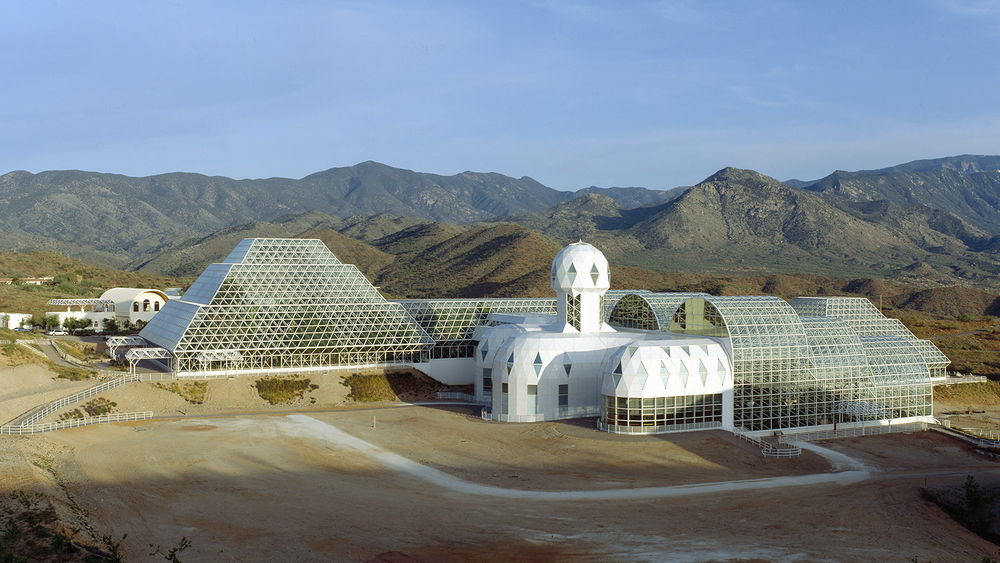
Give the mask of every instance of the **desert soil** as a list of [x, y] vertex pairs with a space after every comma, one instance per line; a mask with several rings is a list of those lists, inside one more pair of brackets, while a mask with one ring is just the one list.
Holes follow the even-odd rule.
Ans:
[[[1000, 466], [950, 438], [930, 432], [829, 441], [821, 444], [870, 466], [869, 478], [850, 485], [834, 483], [638, 499], [569, 500], [542, 498], [541, 491], [612, 490], [829, 473], [832, 465], [811, 451], [793, 460], [763, 459], [755, 449], [720, 431], [650, 437], [613, 436], [595, 431], [590, 423], [501, 424], [481, 421], [474, 409], [444, 406], [353, 408], [336, 374], [325, 379], [309, 376], [321, 387], [293, 405], [272, 407], [255, 395], [248, 380], [213, 380], [204, 405], [190, 405], [176, 394], [144, 384], [129, 384], [106, 394], [122, 411], [151, 409], [159, 415], [177, 416], [134, 424], [92, 426], [28, 437], [0, 437], [0, 490], [36, 490], [52, 497], [64, 522], [86, 536], [129, 534], [123, 542], [129, 561], [149, 561], [149, 543], [168, 548], [186, 536], [193, 545], [180, 555], [183, 561], [449, 561], [482, 560], [815, 561], [977, 561], [985, 555], [996, 558], [998, 547], [973, 535], [919, 496], [919, 487], [959, 486], [970, 473], [986, 486], [1000, 484]], [[472, 483], [538, 493], [512, 498], [461, 493], [390, 466], [350, 446], [327, 439], [300, 423], [305, 418], [278, 410], [305, 410], [306, 419]], [[20, 390], [15, 377], [5, 391], [16, 400], [32, 385], [42, 393], [53, 392], [45, 381], [26, 382]], [[242, 409], [271, 412], [251, 415], [234, 412]]]

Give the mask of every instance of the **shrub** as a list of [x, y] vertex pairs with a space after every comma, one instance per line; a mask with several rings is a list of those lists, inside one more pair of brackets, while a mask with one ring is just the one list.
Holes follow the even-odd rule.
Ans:
[[111, 413], [117, 405], [116, 403], [102, 397], [98, 397], [86, 403], [83, 407], [89, 416], [98, 416]]
[[378, 373], [368, 374], [354, 373], [344, 379], [344, 385], [350, 387], [351, 391], [347, 397], [359, 402], [396, 401], [399, 399], [388, 379], [385, 373]]
[[254, 384], [259, 396], [273, 405], [290, 403], [295, 400], [302, 399], [307, 392], [317, 389], [319, 385], [311, 384], [310, 379], [300, 379], [266, 378], [256, 381]]
[[168, 384], [154, 383], [155, 387], [178, 394], [185, 400], [192, 404], [203, 404], [207, 394], [208, 381], [200, 381], [180, 384], [173, 382]]

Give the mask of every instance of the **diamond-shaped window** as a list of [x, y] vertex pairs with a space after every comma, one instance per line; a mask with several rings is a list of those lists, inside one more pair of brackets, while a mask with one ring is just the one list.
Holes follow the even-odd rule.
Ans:
[[507, 363], [507, 369], [508, 375], [510, 374], [513, 368], [514, 364], [514, 353], [512, 352], [509, 357]]
[[482, 361], [485, 361], [486, 356], [488, 352], [488, 342], [484, 342], [481, 347], [480, 349], [481, 353]]
[[539, 353], [537, 353], [533, 365], [536, 375], [540, 375], [541, 370], [543, 365], [542, 360]]
[[592, 280], [595, 285], [598, 283], [599, 275], [600, 277], [600, 272], [596, 264], [595, 263], [592, 267], [591, 272], [591, 276]]
[[571, 264], [567, 272], [568, 273], [568, 277], [570, 284], [571, 284], [575, 283], [575, 279], [577, 274], [577, 271], [574, 264]]

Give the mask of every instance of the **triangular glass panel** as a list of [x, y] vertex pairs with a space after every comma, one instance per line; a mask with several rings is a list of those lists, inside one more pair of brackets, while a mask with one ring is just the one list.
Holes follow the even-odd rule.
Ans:
[[620, 383], [622, 376], [620, 373], [618, 374], [613, 374], [612, 377], [613, 382], [616, 389]]
[[537, 377], [539, 375], [543, 366], [541, 356], [540, 358], [540, 353], [537, 353], [533, 365]]
[[612, 373], [620, 375], [622, 374], [622, 366], [620, 362], [619, 362], [614, 369]]
[[483, 360], [484, 362], [488, 352], [488, 342], [484, 341], [482, 345], [480, 351], [481, 349], [482, 362]]
[[563, 365], [566, 375], [569, 376], [572, 368], [572, 364], [568, 361]]
[[598, 282], [599, 276], [600, 276], [600, 272], [596, 264], [595, 263], [592, 267], [591, 272], [591, 277], [594, 284], [595, 286]]
[[703, 384], [707, 384], [708, 369], [704, 362], [699, 362], [699, 375], [701, 380]]
[[638, 382], [639, 388], [641, 390], [645, 388], [645, 385], [649, 375], [643, 374], [636, 377], [636, 381]]
[[685, 388], [687, 387], [689, 377], [689, 373], [684, 363], [680, 363], [678, 373], [681, 379], [682, 383]]

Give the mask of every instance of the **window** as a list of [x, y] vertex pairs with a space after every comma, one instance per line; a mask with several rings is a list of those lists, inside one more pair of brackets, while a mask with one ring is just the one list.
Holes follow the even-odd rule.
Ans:
[[145, 313], [146, 312], [150, 310], [151, 304], [149, 299], [143, 300], [142, 309]]
[[509, 407], [508, 398], [509, 397], [508, 390], [508, 383], [502, 383], [501, 411], [501, 414], [507, 415], [509, 411]]
[[527, 399], [526, 412], [529, 414], [537, 414], [537, 395], [538, 385], [527, 385]]
[[568, 384], [560, 384], [558, 387], [558, 409], [560, 417], [568, 415], [569, 405], [569, 397]]
[[160, 309], [160, 303], [161, 302], [157, 301], [155, 302], [154, 303], [154, 311], [159, 311]]
[[483, 386], [482, 384], [483, 393], [492, 393], [493, 386], [492, 381], [492, 368], [483, 368]]
[[605, 396], [602, 408], [601, 420], [605, 423], [618, 426], [657, 427], [686, 424], [716, 425], [722, 422], [722, 394], [711, 395], [674, 396], [650, 398], [632, 398]]
[[140, 309], [139, 308], [140, 306], [138, 302], [134, 302], [133, 305], [133, 312], [139, 312]]

